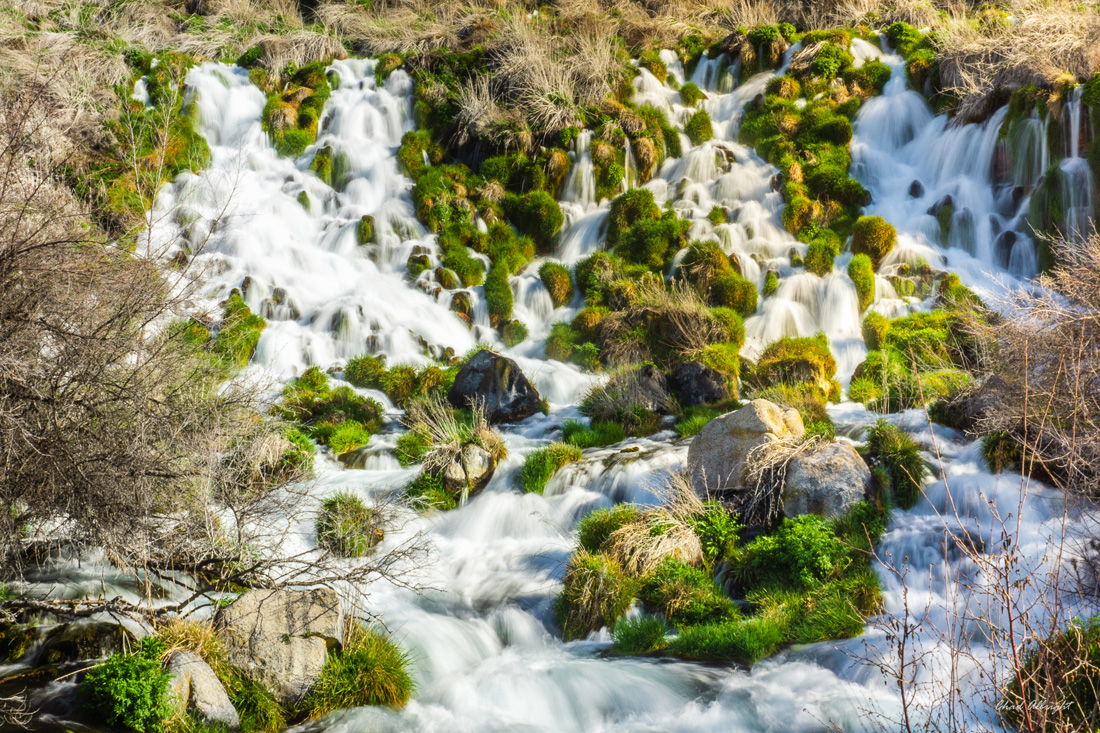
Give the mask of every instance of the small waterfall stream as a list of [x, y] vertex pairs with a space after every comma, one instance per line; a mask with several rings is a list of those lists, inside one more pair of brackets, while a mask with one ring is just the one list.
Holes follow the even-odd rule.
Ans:
[[[409, 514], [399, 531], [387, 532], [386, 546], [395, 546], [418, 531], [431, 539], [432, 560], [418, 572], [430, 591], [420, 596], [382, 581], [357, 589], [410, 652], [419, 689], [404, 711], [366, 708], [339, 713], [320, 724], [331, 731], [817, 731], [827, 723], [845, 730], [869, 729], [868, 706], [896, 715], [896, 689], [874, 666], [857, 663], [858, 656], [889, 657], [889, 639], [874, 630], [857, 640], [790, 649], [747, 670], [729, 666], [609, 657], [607, 633], [566, 645], [553, 635], [552, 609], [579, 519], [594, 508], [622, 501], [653, 502], [652, 483], [686, 459], [687, 443], [660, 435], [593, 452], [556, 474], [543, 496], [519, 494], [511, 483], [527, 452], [548, 442], [598, 376], [541, 357], [550, 323], [571, 318], [578, 301], [555, 310], [533, 264], [513, 279], [515, 315], [531, 329], [529, 340], [507, 351], [488, 327], [471, 330], [448, 308], [449, 295], [435, 296], [404, 280], [403, 263], [416, 247], [436, 257], [438, 245], [413, 216], [409, 181], [397, 171], [395, 153], [402, 134], [412, 128], [412, 80], [400, 69], [377, 87], [372, 60], [334, 62], [341, 81], [323, 113], [320, 139], [296, 161], [278, 158], [259, 126], [264, 99], [243, 70], [207, 63], [187, 77], [213, 154], [211, 167], [197, 175], [185, 174], [161, 193], [151, 238], [203, 248], [194, 265], [208, 310], [249, 277], [245, 300], [257, 312], [279, 287], [293, 308], [273, 311], [251, 369], [279, 382], [317, 364], [324, 369], [364, 352], [385, 353], [390, 364], [425, 362], [424, 348], [462, 352], [485, 339], [514, 357], [554, 410], [504, 430], [509, 454], [482, 495], [455, 511], [426, 517]], [[907, 87], [902, 59], [860, 41], [858, 58], [881, 57], [894, 71], [885, 94], [865, 103], [854, 124], [853, 171], [874, 196], [867, 213], [882, 215], [897, 226], [900, 244], [886, 265], [924, 260], [954, 271], [982, 293], [997, 292], [1036, 270], [1034, 248], [1020, 217], [1027, 204], [1008, 206], [995, 192], [991, 172], [1003, 110], [983, 125], [951, 127]], [[760, 73], [734, 89], [739, 67], [703, 57], [690, 77], [709, 95], [701, 104], [714, 120], [715, 138], [668, 160], [647, 184], [662, 207], [670, 200], [682, 216], [692, 217], [697, 238], [714, 238], [760, 288], [769, 269], [779, 273], [779, 287], [746, 322], [748, 357], [781, 336], [828, 333], [844, 381], [865, 355], [856, 296], [843, 254], [825, 279], [791, 267], [790, 255], [807, 251], [780, 224], [781, 197], [770, 185], [776, 170], [736, 141], [741, 111], [773, 75]], [[980, 572], [944, 549], [944, 520], [995, 544], [992, 506], [1017, 507], [1019, 479], [988, 474], [976, 445], [943, 428], [930, 433], [921, 411], [890, 416], [943, 455], [944, 477], [927, 485], [928, 500], [897, 514], [881, 546], [888, 559], [913, 568], [905, 586], [883, 567], [887, 615], [896, 619], [926, 606], [936, 622], [961, 603], [978, 613], [992, 607]], [[589, 131], [577, 136], [561, 205], [567, 221], [555, 257], [568, 265], [601, 248], [608, 202], [596, 202]], [[344, 489], [370, 500], [403, 485], [414, 474], [380, 452], [359, 468], [347, 468], [321, 455], [312, 489], [319, 497]], [[1019, 572], [1046, 572], [1040, 548], [1060, 531], [1059, 498], [1034, 485], [1024, 504], [1016, 543], [1033, 551], [1034, 565]], [[674, 121], [688, 114], [676, 93], [643, 69], [636, 81], [637, 101], [665, 108]], [[334, 190], [308, 172], [312, 154], [325, 145], [347, 158], [347, 180]], [[929, 625], [912, 642], [928, 657], [919, 674], [933, 680], [948, 662], [938, 632]], [[855, 404], [830, 407], [839, 432], [854, 434], [878, 417]], [[892, 317], [923, 305], [898, 298], [886, 278], [879, 278], [874, 309]], [[976, 698], [977, 674], [961, 681], [975, 708], [973, 728], [987, 727], [996, 716]], [[316, 542], [309, 519], [286, 516], [302, 551]], [[354, 228], [363, 214], [376, 218], [377, 243], [359, 247]], [[945, 242], [931, 208], [948, 196], [952, 203], [950, 235]], [[997, 235], [1016, 231], [1007, 272], [995, 260]], [[1012, 174], [1033, 182], [1046, 161], [1045, 152]], [[979, 641], [970, 674], [997, 656]], [[729, 222], [714, 227], [704, 218], [714, 205], [727, 210]], [[474, 288], [475, 323], [488, 325], [480, 288]], [[683, 82], [683, 70], [672, 57], [670, 74]], [[940, 520], [953, 501], [960, 519]], [[393, 435], [380, 435], [371, 444], [389, 445]]]

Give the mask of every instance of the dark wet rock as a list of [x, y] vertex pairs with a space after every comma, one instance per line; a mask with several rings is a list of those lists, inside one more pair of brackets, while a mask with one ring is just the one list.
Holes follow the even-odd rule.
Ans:
[[719, 372], [699, 362], [678, 363], [672, 370], [672, 379], [674, 391], [681, 406], [688, 407], [723, 401], [729, 398], [726, 377]]
[[515, 361], [489, 350], [483, 350], [477, 354], [459, 370], [448, 396], [450, 403], [456, 407], [467, 407], [476, 400], [483, 405], [490, 423], [515, 422], [529, 417], [540, 410], [540, 396], [524, 375]]

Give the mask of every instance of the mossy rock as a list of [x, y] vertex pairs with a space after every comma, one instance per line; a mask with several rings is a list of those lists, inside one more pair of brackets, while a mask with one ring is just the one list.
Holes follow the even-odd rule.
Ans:
[[573, 298], [573, 285], [570, 271], [561, 264], [546, 261], [539, 269], [540, 278], [550, 295], [553, 304], [555, 308], [561, 307], [568, 304]]
[[710, 303], [715, 306], [731, 308], [745, 318], [749, 317], [756, 312], [758, 300], [758, 293], [754, 284], [735, 272], [730, 271], [717, 278], [710, 292]]
[[501, 330], [501, 337], [505, 344], [510, 348], [515, 346], [524, 341], [528, 338], [528, 330], [524, 324], [517, 320], [511, 320]]
[[833, 391], [837, 366], [835, 359], [830, 352], [828, 339], [822, 332], [816, 336], [799, 338], [789, 337], [773, 342], [765, 348], [752, 371], [751, 380], [759, 387], [763, 388], [778, 384], [792, 385], [806, 383], [819, 388], [827, 394]]
[[644, 188], [631, 189], [617, 197], [612, 201], [609, 212], [607, 230], [607, 244], [612, 247], [617, 243], [621, 235], [637, 222], [645, 220], [656, 220], [660, 218], [661, 212], [654, 199], [652, 191]]
[[357, 224], [356, 229], [356, 238], [359, 245], [364, 246], [376, 242], [376, 234], [374, 217], [369, 215], [364, 215]]
[[431, 260], [429, 256], [425, 254], [414, 254], [409, 257], [406, 263], [406, 266], [409, 278], [414, 280], [420, 276], [424, 271], [431, 269]]
[[560, 231], [564, 220], [560, 207], [551, 195], [543, 191], [535, 191], [521, 196], [512, 194], [505, 197], [503, 204], [505, 214], [520, 233], [531, 237], [535, 242], [539, 251], [544, 253], [552, 251], [557, 235]]
[[885, 337], [890, 325], [889, 319], [877, 312], [868, 312], [862, 322], [862, 335], [869, 350], [877, 350], [883, 348], [885, 344]]
[[869, 256], [862, 254], [857, 254], [849, 261], [848, 274], [855, 287], [861, 312], [867, 309], [874, 300], [875, 296], [875, 276], [873, 263]]
[[39, 629], [33, 625], [9, 624], [0, 624], [0, 663], [12, 664], [22, 661], [39, 637]]
[[694, 145], [699, 145], [713, 138], [713, 127], [711, 119], [706, 110], [699, 110], [692, 115], [684, 126], [684, 131]]

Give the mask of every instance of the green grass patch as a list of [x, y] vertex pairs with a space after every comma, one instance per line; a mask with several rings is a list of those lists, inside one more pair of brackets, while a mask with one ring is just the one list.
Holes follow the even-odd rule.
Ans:
[[565, 422], [562, 428], [564, 441], [581, 449], [585, 449], [605, 446], [623, 441], [627, 436], [622, 426], [617, 423], [608, 421], [594, 421], [589, 425], [573, 420]]
[[416, 686], [409, 671], [410, 661], [408, 656], [386, 633], [377, 629], [352, 626], [342, 649], [330, 653], [322, 671], [306, 702], [310, 717], [317, 718], [334, 711], [363, 706], [385, 706], [391, 708], [402, 708], [407, 704]]
[[519, 474], [519, 483], [525, 492], [541, 494], [552, 477], [561, 467], [571, 462], [582, 460], [582, 450], [574, 445], [556, 442], [544, 448], [538, 449], [528, 454]]

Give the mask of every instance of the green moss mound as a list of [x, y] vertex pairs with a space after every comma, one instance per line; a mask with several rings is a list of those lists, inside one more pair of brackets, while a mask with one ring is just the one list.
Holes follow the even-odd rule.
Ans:
[[862, 254], [870, 258], [876, 271], [882, 260], [895, 246], [897, 242], [897, 236], [895, 228], [881, 217], [875, 216], [861, 217], [857, 220], [853, 229], [851, 249], [854, 254]]
[[758, 301], [758, 293], [754, 284], [735, 272], [730, 271], [721, 275], [715, 282], [710, 292], [710, 301], [713, 305], [732, 309], [745, 319], [756, 312]]
[[617, 504], [609, 508], [601, 508], [590, 513], [581, 520], [577, 528], [579, 546], [589, 553], [597, 553], [603, 550], [608, 539], [615, 531], [628, 524], [635, 522], [640, 516], [639, 508], [631, 504]]
[[266, 321], [260, 316], [253, 314], [239, 293], [234, 291], [226, 303], [223, 312], [223, 320], [219, 331], [212, 344], [213, 351], [220, 355], [231, 366], [242, 367], [248, 364], [254, 353], [262, 332], [266, 326]]
[[521, 196], [513, 194], [506, 196], [504, 200], [504, 210], [507, 217], [521, 234], [529, 236], [534, 240], [539, 251], [545, 253], [552, 251], [557, 236], [561, 229], [564, 219], [559, 205], [550, 194], [543, 191], [534, 191]]
[[822, 332], [813, 337], [786, 337], [769, 344], [762, 353], [752, 374], [753, 381], [761, 386], [769, 386], [778, 383], [788, 384], [809, 383], [824, 389], [835, 377], [837, 364], [829, 349], [828, 339]]
[[536, 450], [528, 454], [519, 474], [519, 483], [525, 492], [541, 494], [557, 470], [568, 463], [581, 460], [582, 456], [581, 449], [571, 444], [555, 442], [545, 448]]
[[739, 614], [730, 599], [718, 586], [711, 575], [702, 569], [670, 557], [665, 559], [653, 573], [645, 579], [639, 595], [647, 606], [661, 613], [673, 626], [682, 627], [708, 623], [715, 623], [738, 618]]
[[713, 137], [713, 127], [711, 119], [706, 110], [699, 110], [692, 115], [684, 126], [684, 131], [694, 145], [700, 145]]
[[573, 298], [573, 284], [569, 269], [560, 264], [552, 262], [545, 262], [540, 266], [539, 273], [540, 278], [550, 295], [555, 308], [561, 307], [568, 304]]
[[[612, 200], [608, 216], [607, 241], [608, 245], [613, 247], [619, 240], [620, 235], [636, 223], [645, 220], [655, 220], [660, 218], [661, 213], [654, 200], [653, 194], [649, 189], [641, 188], [633, 188]], [[578, 271], [578, 279], [581, 277]]]
[[865, 254], [856, 254], [849, 263], [848, 274], [856, 289], [859, 305], [861, 312], [867, 309], [874, 300], [875, 294], [875, 280], [874, 265], [870, 257]]
[[331, 446], [335, 452], [342, 452], [367, 444], [371, 435], [381, 427], [383, 408], [377, 401], [359, 396], [351, 387], [343, 386], [332, 390], [327, 376], [316, 367], [312, 367], [284, 388], [282, 404], [275, 409], [276, 414], [286, 420], [299, 423], [310, 437], [319, 442]]
[[687, 82], [681, 87], [679, 91], [682, 103], [686, 106], [690, 107], [694, 107], [701, 101], [707, 98], [705, 93], [700, 90], [698, 86], [691, 82]]

